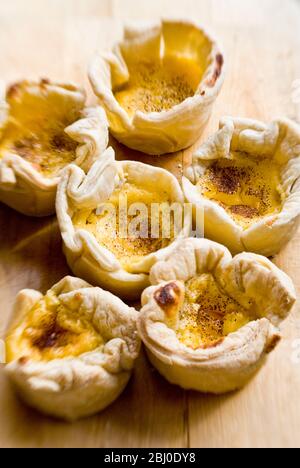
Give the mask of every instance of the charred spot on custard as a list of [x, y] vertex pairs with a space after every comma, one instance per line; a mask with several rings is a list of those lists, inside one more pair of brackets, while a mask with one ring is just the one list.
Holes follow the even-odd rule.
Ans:
[[49, 323], [45, 329], [39, 335], [32, 339], [32, 345], [36, 347], [41, 351], [42, 351], [48, 348], [63, 347], [70, 343], [71, 339], [77, 335], [71, 333], [58, 325], [54, 319], [53, 321]]
[[173, 307], [178, 304], [181, 291], [178, 285], [174, 282], [175, 283], [170, 283], [166, 285], [157, 291], [154, 296], [157, 303], [164, 311], [168, 311]]
[[9, 331], [6, 338], [7, 361], [10, 362], [24, 358], [29, 360], [38, 362], [43, 361], [48, 361], [73, 357], [90, 352], [103, 345], [104, 341], [98, 330], [89, 316], [80, 310], [80, 307], [69, 308], [63, 305], [53, 291], [49, 291], [28, 313], [26, 317], [16, 326]]

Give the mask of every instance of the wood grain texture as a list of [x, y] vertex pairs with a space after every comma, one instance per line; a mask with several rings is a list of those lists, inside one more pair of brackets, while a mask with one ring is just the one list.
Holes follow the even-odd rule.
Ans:
[[[202, 140], [217, 128], [219, 118], [224, 115], [244, 116], [268, 120], [283, 115], [300, 121], [300, 104], [292, 103], [292, 83], [300, 77], [300, 1], [294, 0], [169, 0], [16, 0], [0, 3], [0, 77], [8, 82], [24, 78], [48, 77], [57, 80], [72, 80], [85, 86], [93, 103], [93, 99], [86, 76], [87, 65], [96, 50], [110, 47], [120, 35], [122, 22], [126, 20], [155, 19], [161, 16], [179, 15], [196, 19], [212, 28], [223, 42], [227, 55], [227, 79]], [[22, 405], [15, 397], [1, 371], [0, 376], [0, 447], [260, 447], [300, 447], [300, 367], [291, 361], [293, 340], [300, 338], [300, 307], [296, 307], [291, 318], [283, 325], [284, 340], [270, 358], [267, 365], [244, 391], [221, 397], [211, 397], [183, 391], [166, 383], [149, 365], [143, 354], [140, 358], [132, 380], [119, 400], [101, 414], [73, 425], [57, 422], [41, 416]], [[61, 250], [60, 236], [55, 218], [39, 220], [25, 218], [1, 204], [0, 209], [0, 296], [1, 300], [0, 331], [2, 336], [9, 318], [15, 294], [21, 289], [29, 287], [45, 291], [69, 272]], [[189, 163], [191, 150], [158, 159], [131, 152], [113, 141], [120, 159], [131, 158], [162, 165], [180, 176], [183, 164]], [[300, 290], [300, 241], [299, 234], [274, 261], [294, 279], [299, 294]]]

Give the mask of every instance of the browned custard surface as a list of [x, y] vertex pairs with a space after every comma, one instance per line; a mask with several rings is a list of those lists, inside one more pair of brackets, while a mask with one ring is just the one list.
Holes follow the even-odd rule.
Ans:
[[9, 105], [9, 118], [7, 123], [4, 128], [0, 137], [0, 159], [5, 154], [16, 154], [33, 165], [33, 167], [49, 178], [56, 176], [63, 167], [75, 160], [76, 156], [75, 152], [78, 144], [65, 133], [64, 129], [79, 118], [79, 112], [74, 115], [66, 115], [64, 109], [54, 108], [53, 104], [38, 96], [32, 96], [25, 94], [21, 86], [16, 85], [16, 89], [11, 89], [7, 95], [7, 101]]
[[[163, 191], [157, 191], [154, 184], [153, 191], [131, 183], [125, 182], [122, 186], [114, 191], [110, 198], [105, 204], [101, 213], [99, 210], [80, 210], [76, 212], [73, 218], [73, 223], [76, 229], [83, 229], [93, 234], [100, 245], [106, 248], [115, 255], [120, 262], [124, 269], [130, 271], [132, 264], [138, 262], [148, 255], [166, 246], [172, 241], [174, 232], [173, 227], [174, 225], [172, 216], [170, 216], [170, 236], [163, 235], [162, 224], [163, 216], [166, 220], [166, 213], [171, 202], [168, 193]], [[145, 214], [137, 212], [139, 219], [136, 235], [130, 232], [130, 224], [136, 217], [129, 214], [130, 207], [136, 203], [142, 203], [144, 208], [146, 209]], [[120, 206], [125, 206], [125, 203], [128, 209], [126, 215], [125, 223], [120, 227]], [[153, 223], [157, 228], [158, 236], [153, 237], [151, 229]], [[152, 204], [156, 204], [162, 209], [156, 213], [151, 210]]]
[[254, 158], [238, 153], [233, 155], [233, 159], [222, 159], [218, 160], [211, 165], [200, 179], [198, 183], [198, 187], [202, 195], [209, 199], [213, 200], [220, 204], [235, 221], [244, 228], [246, 228], [253, 223], [266, 216], [280, 212], [285, 198], [281, 182], [281, 167], [272, 160], [264, 158]]
[[66, 358], [75, 357], [94, 350], [103, 344], [102, 338], [87, 315], [79, 311], [70, 310], [62, 304], [53, 292], [49, 291], [46, 296], [37, 303], [23, 320], [18, 325], [8, 332], [6, 342], [7, 358], [8, 362], [19, 359], [31, 359], [35, 361], [47, 361]]
[[208, 347], [218, 342], [231, 333], [235, 332], [250, 321], [250, 317], [249, 312], [223, 291], [211, 274], [203, 274], [189, 280], [185, 286], [185, 297], [183, 305], [180, 312], [179, 324], [176, 332], [180, 342], [193, 349], [197, 349], [203, 347]]

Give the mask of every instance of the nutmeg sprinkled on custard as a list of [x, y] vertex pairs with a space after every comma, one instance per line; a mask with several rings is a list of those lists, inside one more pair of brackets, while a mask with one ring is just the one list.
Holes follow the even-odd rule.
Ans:
[[166, 111], [179, 104], [188, 98], [194, 95], [201, 80], [202, 74], [200, 67], [197, 63], [183, 57], [171, 56], [166, 58], [160, 63], [155, 63], [147, 62], [136, 64], [129, 64], [129, 68], [130, 78], [129, 82], [119, 89], [115, 89], [115, 96], [119, 103], [126, 111], [129, 115], [133, 115], [137, 110], [146, 113]]
[[[30, 100], [26, 95], [23, 88], [24, 84], [20, 83], [12, 86], [7, 93], [7, 101], [9, 105], [9, 117], [7, 122], [2, 131], [0, 146], [0, 158], [5, 154], [16, 154], [31, 164], [37, 170], [48, 177], [56, 176], [61, 169], [76, 159], [76, 150], [78, 143], [73, 140], [65, 133], [64, 129], [76, 121], [80, 116], [79, 112], [68, 116], [63, 108], [59, 111], [55, 110], [50, 102], [44, 101], [40, 98]], [[45, 84], [45, 80], [42, 80], [39, 86], [42, 88]], [[45, 118], [47, 113], [49, 118]]]
[[280, 166], [273, 161], [263, 158], [256, 158], [241, 154], [233, 154], [231, 159], [221, 159], [213, 163], [206, 171], [199, 181], [198, 186], [203, 196], [207, 198], [215, 201], [226, 210], [231, 217], [240, 225], [245, 228], [260, 218], [271, 214], [278, 213], [281, 209], [285, 198], [281, 184]]
[[[103, 211], [93, 210], [80, 210], [73, 216], [73, 223], [76, 229], [84, 229], [94, 235], [99, 244], [106, 248], [115, 255], [125, 269], [130, 270], [131, 264], [139, 261], [144, 257], [157, 251], [167, 246], [174, 239], [174, 218], [172, 213], [170, 217], [170, 234], [169, 238], [162, 235], [163, 219], [167, 219], [164, 215], [164, 208], [166, 212], [171, 201], [167, 192], [157, 191], [154, 186], [152, 190], [137, 186], [126, 182], [112, 194], [103, 207]], [[128, 209], [135, 203], [143, 203], [143, 207], [146, 208], [147, 217], [141, 216], [136, 231], [131, 233], [130, 228], [130, 223], [135, 220], [136, 216], [127, 215], [125, 222], [120, 225], [120, 204], [126, 201]], [[157, 213], [153, 214], [152, 209], [153, 204], [159, 204], [161, 209]], [[151, 235], [151, 230], [153, 225], [158, 226], [157, 237]], [[108, 205], [115, 208], [113, 211], [105, 209]], [[128, 228], [123, 232], [124, 227]]]
[[176, 332], [180, 341], [187, 346], [193, 349], [209, 347], [221, 342], [225, 336], [236, 331], [250, 321], [250, 315], [242, 306], [224, 292], [211, 274], [204, 274], [193, 278], [188, 281], [185, 286], [185, 300], [180, 312], [179, 325]]

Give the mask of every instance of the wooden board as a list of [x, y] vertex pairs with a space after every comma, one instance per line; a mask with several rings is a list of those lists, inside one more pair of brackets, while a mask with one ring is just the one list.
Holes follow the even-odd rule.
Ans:
[[[109, 47], [119, 37], [123, 20], [154, 19], [160, 16], [180, 15], [196, 19], [212, 28], [223, 42], [227, 53], [228, 69], [227, 80], [216, 106], [210, 123], [203, 137], [216, 130], [220, 116], [228, 114], [269, 120], [282, 114], [300, 121], [300, 103], [292, 103], [292, 83], [300, 77], [300, 2], [295, 0], [158, 0], [11, 0], [0, 4], [0, 77], [8, 82], [24, 78], [49, 77], [56, 80], [74, 80], [89, 89], [86, 73], [87, 65], [96, 50]], [[267, 447], [300, 447], [300, 366], [292, 363], [293, 341], [300, 338], [300, 307], [296, 307], [292, 317], [283, 325], [284, 340], [270, 358], [268, 364], [244, 391], [221, 397], [205, 396], [191, 392], [186, 392], [165, 382], [148, 364], [145, 357], [141, 355], [133, 378], [121, 398], [101, 414], [73, 425], [57, 422], [41, 416], [22, 405], [12, 393], [2, 372], [0, 372], [0, 447]], [[0, 332], [3, 336], [15, 295], [20, 289], [29, 287], [44, 291], [69, 272], [62, 254], [60, 237], [55, 217], [38, 220], [26, 218], [1, 205], [0, 210]], [[300, 239], [299, 234], [275, 260], [291, 276], [300, 292]], [[181, 164], [188, 162], [191, 151], [159, 159], [140, 156], [116, 144], [120, 158], [133, 157], [164, 166], [180, 175]]]

